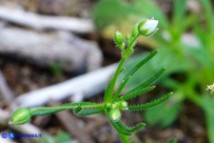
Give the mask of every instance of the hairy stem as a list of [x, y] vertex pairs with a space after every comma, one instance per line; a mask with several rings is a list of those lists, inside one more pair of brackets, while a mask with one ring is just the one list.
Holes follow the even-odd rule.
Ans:
[[39, 116], [52, 114], [63, 110], [72, 110], [77, 108], [80, 107], [83, 109], [86, 108], [102, 108], [103, 106], [103, 104], [90, 103], [84, 102], [82, 103], [75, 103], [65, 104], [60, 106], [52, 107], [45, 107], [31, 108], [30, 110], [32, 115], [35, 116]]
[[131, 143], [131, 142], [128, 136], [118, 132], [118, 134], [120, 138], [123, 143]]
[[120, 61], [116, 71], [114, 74], [112, 79], [108, 85], [106, 90], [104, 98], [105, 102], [111, 102], [112, 100], [113, 93], [114, 91], [114, 87], [117, 79], [120, 73], [121, 72], [126, 59], [124, 58], [123, 57]]

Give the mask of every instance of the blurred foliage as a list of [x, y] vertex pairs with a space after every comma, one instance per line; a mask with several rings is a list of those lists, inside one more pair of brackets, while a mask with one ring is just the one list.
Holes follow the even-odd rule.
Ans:
[[54, 138], [50, 135], [48, 133], [44, 133], [43, 131], [42, 140], [41, 142], [44, 143], [55, 143]]
[[[213, 41], [214, 33], [214, 20], [211, 0], [198, 0], [203, 10], [201, 13], [195, 13], [187, 10], [187, 0], [173, 0], [172, 15], [168, 18], [162, 10], [157, 5], [153, 0], [133, 0], [130, 2], [119, 0], [104, 0], [98, 2], [93, 11], [93, 18], [100, 31], [105, 31], [102, 33], [111, 33], [111, 29], [117, 29], [122, 30], [118, 27], [125, 25], [128, 25], [134, 21], [139, 20], [145, 17], [153, 17], [159, 20], [159, 31], [153, 36], [149, 42], [154, 44], [148, 44], [160, 49], [159, 54], [148, 64], [144, 65], [143, 70], [139, 70], [132, 82], [125, 88], [130, 88], [130, 86], [134, 86], [142, 80], [146, 78], [147, 74], [161, 67], [168, 67], [165, 76], [161, 80], [161, 84], [165, 89], [174, 91], [174, 95], [161, 109], [160, 107], [148, 110], [145, 114], [145, 117], [149, 123], [158, 125], [162, 127], [166, 127], [175, 121], [182, 107], [182, 102], [185, 100], [189, 100], [198, 106], [203, 109], [210, 142], [214, 143], [214, 109], [214, 99], [206, 92], [206, 86], [214, 82], [214, 39]], [[145, 53], [134, 56], [126, 65], [129, 66], [138, 61], [140, 57], [147, 55]], [[105, 32], [106, 30], [110, 30], [110, 32]], [[114, 5], [114, 9], [110, 7]], [[111, 11], [111, 15], [107, 13]], [[129, 30], [127, 27], [125, 30]]]
[[172, 138], [170, 139], [165, 143], [177, 143], [176, 138]]
[[[152, 18], [153, 17], [157, 18], [158, 20], [162, 19], [162, 21], [165, 21], [166, 19], [165, 15], [162, 14], [160, 8], [159, 8], [155, 5], [153, 1], [141, 0], [134, 0], [130, 1], [126, 0], [103, 0], [98, 2], [94, 8], [92, 13], [92, 17], [96, 25], [97, 29], [102, 36], [108, 39], [112, 39], [114, 32], [118, 30], [125, 34], [128, 34], [132, 27], [135, 23], [143, 19], [141, 18], [147, 19], [148, 17]], [[149, 45], [153, 45], [152, 41], [150, 41], [150, 38], [144, 37], [143, 36], [139, 42], [143, 41], [145, 43]], [[155, 11], [155, 14], [150, 13], [149, 14], [147, 9], [152, 9], [150, 10]], [[169, 24], [164, 22], [159, 24], [164, 27]]]
[[55, 138], [55, 142], [58, 143], [67, 143], [71, 141], [72, 140], [70, 136], [67, 132], [59, 131], [61, 132], [58, 132], [56, 137]]
[[50, 64], [49, 67], [51, 72], [53, 76], [58, 76], [62, 75], [63, 71], [63, 64], [57, 63], [52, 63], [54, 64]]
[[66, 143], [71, 142], [72, 139], [70, 135], [69, 134], [69, 133], [62, 131], [58, 131], [56, 135], [54, 137], [50, 135], [47, 133], [43, 133], [42, 141], [40, 142], [45, 143]]

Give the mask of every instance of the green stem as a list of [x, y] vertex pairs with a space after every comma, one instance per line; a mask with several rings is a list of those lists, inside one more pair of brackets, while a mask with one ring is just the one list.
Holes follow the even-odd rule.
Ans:
[[132, 75], [136, 72], [145, 64], [153, 57], [157, 54], [157, 50], [156, 50], [152, 52], [148, 55], [148, 56], [139, 62], [125, 75], [123, 80], [119, 86], [119, 87], [117, 91], [114, 96], [114, 98], [116, 101], [119, 96], [121, 92], [126, 85]]
[[111, 102], [112, 101], [112, 97], [114, 89], [115, 84], [118, 77], [123, 67], [123, 63], [124, 64], [126, 59], [124, 58], [123, 57], [120, 61], [116, 71], [114, 74], [112, 79], [108, 85], [106, 90], [104, 98], [105, 102]]
[[197, 82], [196, 78], [194, 77], [198, 75], [192, 74], [192, 72], [191, 72], [189, 73], [188, 74], [188, 78], [189, 76], [188, 82], [187, 80], [186, 85], [182, 85], [188, 89], [186, 89], [187, 91], [187, 98], [191, 100], [193, 102], [199, 106], [203, 107], [202, 106], [202, 103], [201, 98], [202, 100], [201, 96], [198, 95], [193, 87], [195, 87], [195, 86]]
[[113, 98], [113, 94], [116, 81], [118, 77], [121, 72], [126, 59], [133, 53], [133, 48], [135, 45], [135, 43], [137, 39], [139, 36], [138, 34], [135, 38], [134, 36], [132, 40], [126, 49], [122, 51], [122, 59], [120, 61], [116, 71], [114, 74], [112, 79], [108, 85], [105, 93], [104, 100], [106, 102], [112, 102]]
[[201, 96], [200, 96], [194, 91], [189, 92], [192, 94], [188, 94], [187, 98], [188, 98], [193, 102], [199, 106], [203, 107], [202, 106], [202, 100]]
[[44, 107], [32, 108], [30, 109], [32, 116], [39, 116], [52, 114], [63, 110], [69, 110], [76, 109], [74, 108], [80, 107], [84, 109], [85, 108], [103, 108], [103, 104], [90, 103], [84, 102], [82, 103], [75, 103], [65, 104], [60, 106], [52, 107]]
[[128, 136], [120, 133], [118, 131], [118, 134], [120, 138], [123, 143], [131, 143], [131, 142]]
[[136, 44], [136, 41], [139, 36], [140, 35], [136, 35], [136, 37], [133, 37], [132, 41], [130, 42], [126, 50], [125, 52], [124, 50], [125, 54], [125, 56], [123, 53], [123, 58], [127, 58], [133, 53], [135, 44]]

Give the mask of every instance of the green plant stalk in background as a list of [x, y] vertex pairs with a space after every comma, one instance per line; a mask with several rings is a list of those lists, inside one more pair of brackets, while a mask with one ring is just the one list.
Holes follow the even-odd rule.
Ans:
[[135, 66], [129, 70], [122, 81], [119, 85], [118, 89], [114, 92], [116, 82], [124, 69], [125, 71], [124, 64], [129, 57], [133, 54], [135, 45], [138, 37], [142, 35], [144, 36], [148, 36], [154, 33], [157, 29], [158, 21], [153, 19], [148, 20], [144, 20], [134, 26], [132, 33], [125, 38], [121, 33], [117, 31], [114, 36], [114, 40], [117, 47], [121, 50], [122, 58], [120, 61], [115, 73], [114, 74], [106, 89], [103, 103], [82, 102], [76, 103], [70, 103], [55, 107], [47, 107], [25, 108], [21, 108], [15, 111], [12, 115], [9, 122], [12, 125], [20, 125], [30, 121], [33, 116], [40, 116], [52, 114], [64, 110], [72, 110], [78, 116], [85, 116], [94, 114], [103, 113], [107, 116], [110, 122], [117, 132], [121, 140], [125, 143], [129, 143], [131, 142], [129, 138], [130, 135], [138, 131], [145, 126], [145, 123], [140, 123], [132, 127], [126, 126], [121, 120], [121, 111], [128, 111], [126, 110], [135, 111], [139, 111], [147, 109], [153, 107], [162, 103], [169, 98], [170, 94], [164, 95], [159, 98], [148, 103], [143, 104], [139, 105], [128, 105], [128, 100], [129, 100], [152, 90], [156, 87], [150, 85], [163, 73], [164, 69], [162, 68], [150, 77], [128, 92], [121, 96], [121, 92], [132, 77], [138, 70], [152, 58], [157, 54], [157, 50], [152, 52], [139, 62]]

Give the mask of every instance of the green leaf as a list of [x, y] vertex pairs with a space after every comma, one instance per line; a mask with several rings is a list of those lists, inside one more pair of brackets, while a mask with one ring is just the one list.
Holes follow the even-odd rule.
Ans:
[[206, 124], [207, 129], [208, 131], [208, 135], [209, 141], [210, 143], [214, 143], [214, 134], [213, 136], [214, 130], [214, 109], [213, 111], [214, 107], [214, 102], [213, 98], [209, 97], [211, 95], [204, 95], [202, 99], [202, 107], [205, 112]]
[[174, 7], [173, 10], [173, 20], [175, 24], [176, 22], [179, 27], [179, 23], [183, 23], [183, 21], [181, 19], [186, 16], [184, 16], [186, 9], [186, 0], [173, 0]]
[[154, 74], [149, 78], [145, 81], [143, 82], [139, 85], [129, 92], [126, 94], [129, 94], [135, 91], [136, 90], [142, 89], [143, 88], [149, 85], [155, 81], [155, 79], [156, 81], [158, 77], [163, 73], [165, 69], [163, 68], [161, 69], [157, 72]]
[[205, 46], [208, 44], [207, 43], [207, 39], [208, 41], [207, 36], [208, 35], [203, 35], [205, 34], [203, 33], [207, 31], [203, 28], [201, 26], [199, 23], [200, 20], [198, 18], [198, 21], [194, 24], [193, 29], [194, 27], [193, 31], [194, 29], [194, 35], [196, 36], [200, 43], [201, 44], [205, 47], [202, 48], [209, 48]]
[[118, 90], [117, 90], [115, 95], [114, 98], [117, 99], [117, 98], [120, 94], [122, 90], [126, 85], [126, 84], [134, 73], [137, 71], [145, 64], [150, 60], [157, 54], [157, 50], [155, 50], [152, 52], [145, 58], [136, 64], [124, 77], [124, 78], [119, 86]]
[[156, 50], [153, 51], [139, 62], [127, 73], [125, 77], [127, 77], [131, 76], [137, 71], [145, 64], [149, 61], [156, 55], [158, 51]]
[[[188, 17], [184, 15], [186, 11], [186, 0], [173, 0], [174, 7], [173, 10], [173, 22], [172, 22], [170, 31], [171, 35], [173, 38], [174, 41], [175, 39], [179, 41], [185, 29], [187, 18]], [[184, 20], [181, 20], [182, 19]]]
[[110, 122], [117, 131], [118, 132], [121, 134], [121, 133], [128, 136], [131, 135], [131, 132], [126, 130], [124, 130], [121, 128], [120, 127], [117, 122], [115, 122], [109, 118], [109, 120]]
[[127, 127], [123, 122], [119, 121], [115, 123], [121, 128], [121, 129], [131, 133], [131, 134], [135, 132], [137, 132], [145, 126], [145, 122], [144, 124], [143, 122], [136, 125], [132, 127]]
[[[161, 81], [165, 80], [166, 76], [171, 74], [174, 73], [186, 72], [194, 67], [194, 65], [191, 60], [186, 61], [188, 60], [185, 59], [189, 58], [184, 55], [180, 55], [169, 46], [171, 45], [167, 45], [167, 47], [161, 49], [158, 53], [149, 63], [145, 64], [143, 68], [136, 72], [129, 81], [124, 89], [124, 92], [126, 92], [132, 89], [136, 86], [136, 84], [140, 83], [144, 80], [145, 80], [149, 77], [151, 73], [153, 73], [163, 67], [167, 67], [167, 70], [162, 74], [160, 82], [163, 82]], [[141, 60], [141, 58], [146, 56], [147, 54], [148, 53], [144, 53], [131, 57], [127, 62], [125, 66], [128, 67], [130, 67], [137, 63]], [[128, 73], [126, 70], [122, 73], [122, 74], [119, 81], [117, 82], [122, 82], [123, 77]]]
[[206, 19], [208, 30], [209, 31], [212, 33], [214, 32], [213, 19], [213, 13], [211, 0], [199, 0], [200, 3], [203, 8], [203, 9], [205, 13], [204, 13], [206, 17]]
[[104, 101], [106, 102], [110, 102], [112, 101], [114, 88], [116, 82], [118, 77], [122, 71], [123, 67], [123, 65], [126, 59], [122, 58], [120, 61], [116, 71], [113, 76], [111, 80], [107, 86], [104, 97]]
[[149, 86], [151, 87], [147, 87], [140, 89], [134, 90], [130, 92], [129, 92], [126, 94], [120, 97], [119, 100], [120, 101], [124, 100], [125, 101], [136, 97], [143, 94], [144, 93], [148, 92], [154, 89], [156, 87], [154, 86]]
[[110, 119], [110, 121], [117, 131], [126, 135], [130, 135], [135, 132], [139, 131], [141, 128], [145, 126], [145, 123], [140, 123], [136, 125], [133, 127], [128, 127], [123, 123], [120, 121], [114, 121]]
[[151, 101], [151, 102], [140, 105], [134, 105], [128, 106], [128, 109], [131, 110], [136, 110], [134, 111], [140, 110], [144, 110], [158, 105], [166, 101], [170, 96], [171, 95], [173, 94], [171, 93], [168, 94], [163, 96], [162, 96], [155, 100]]

